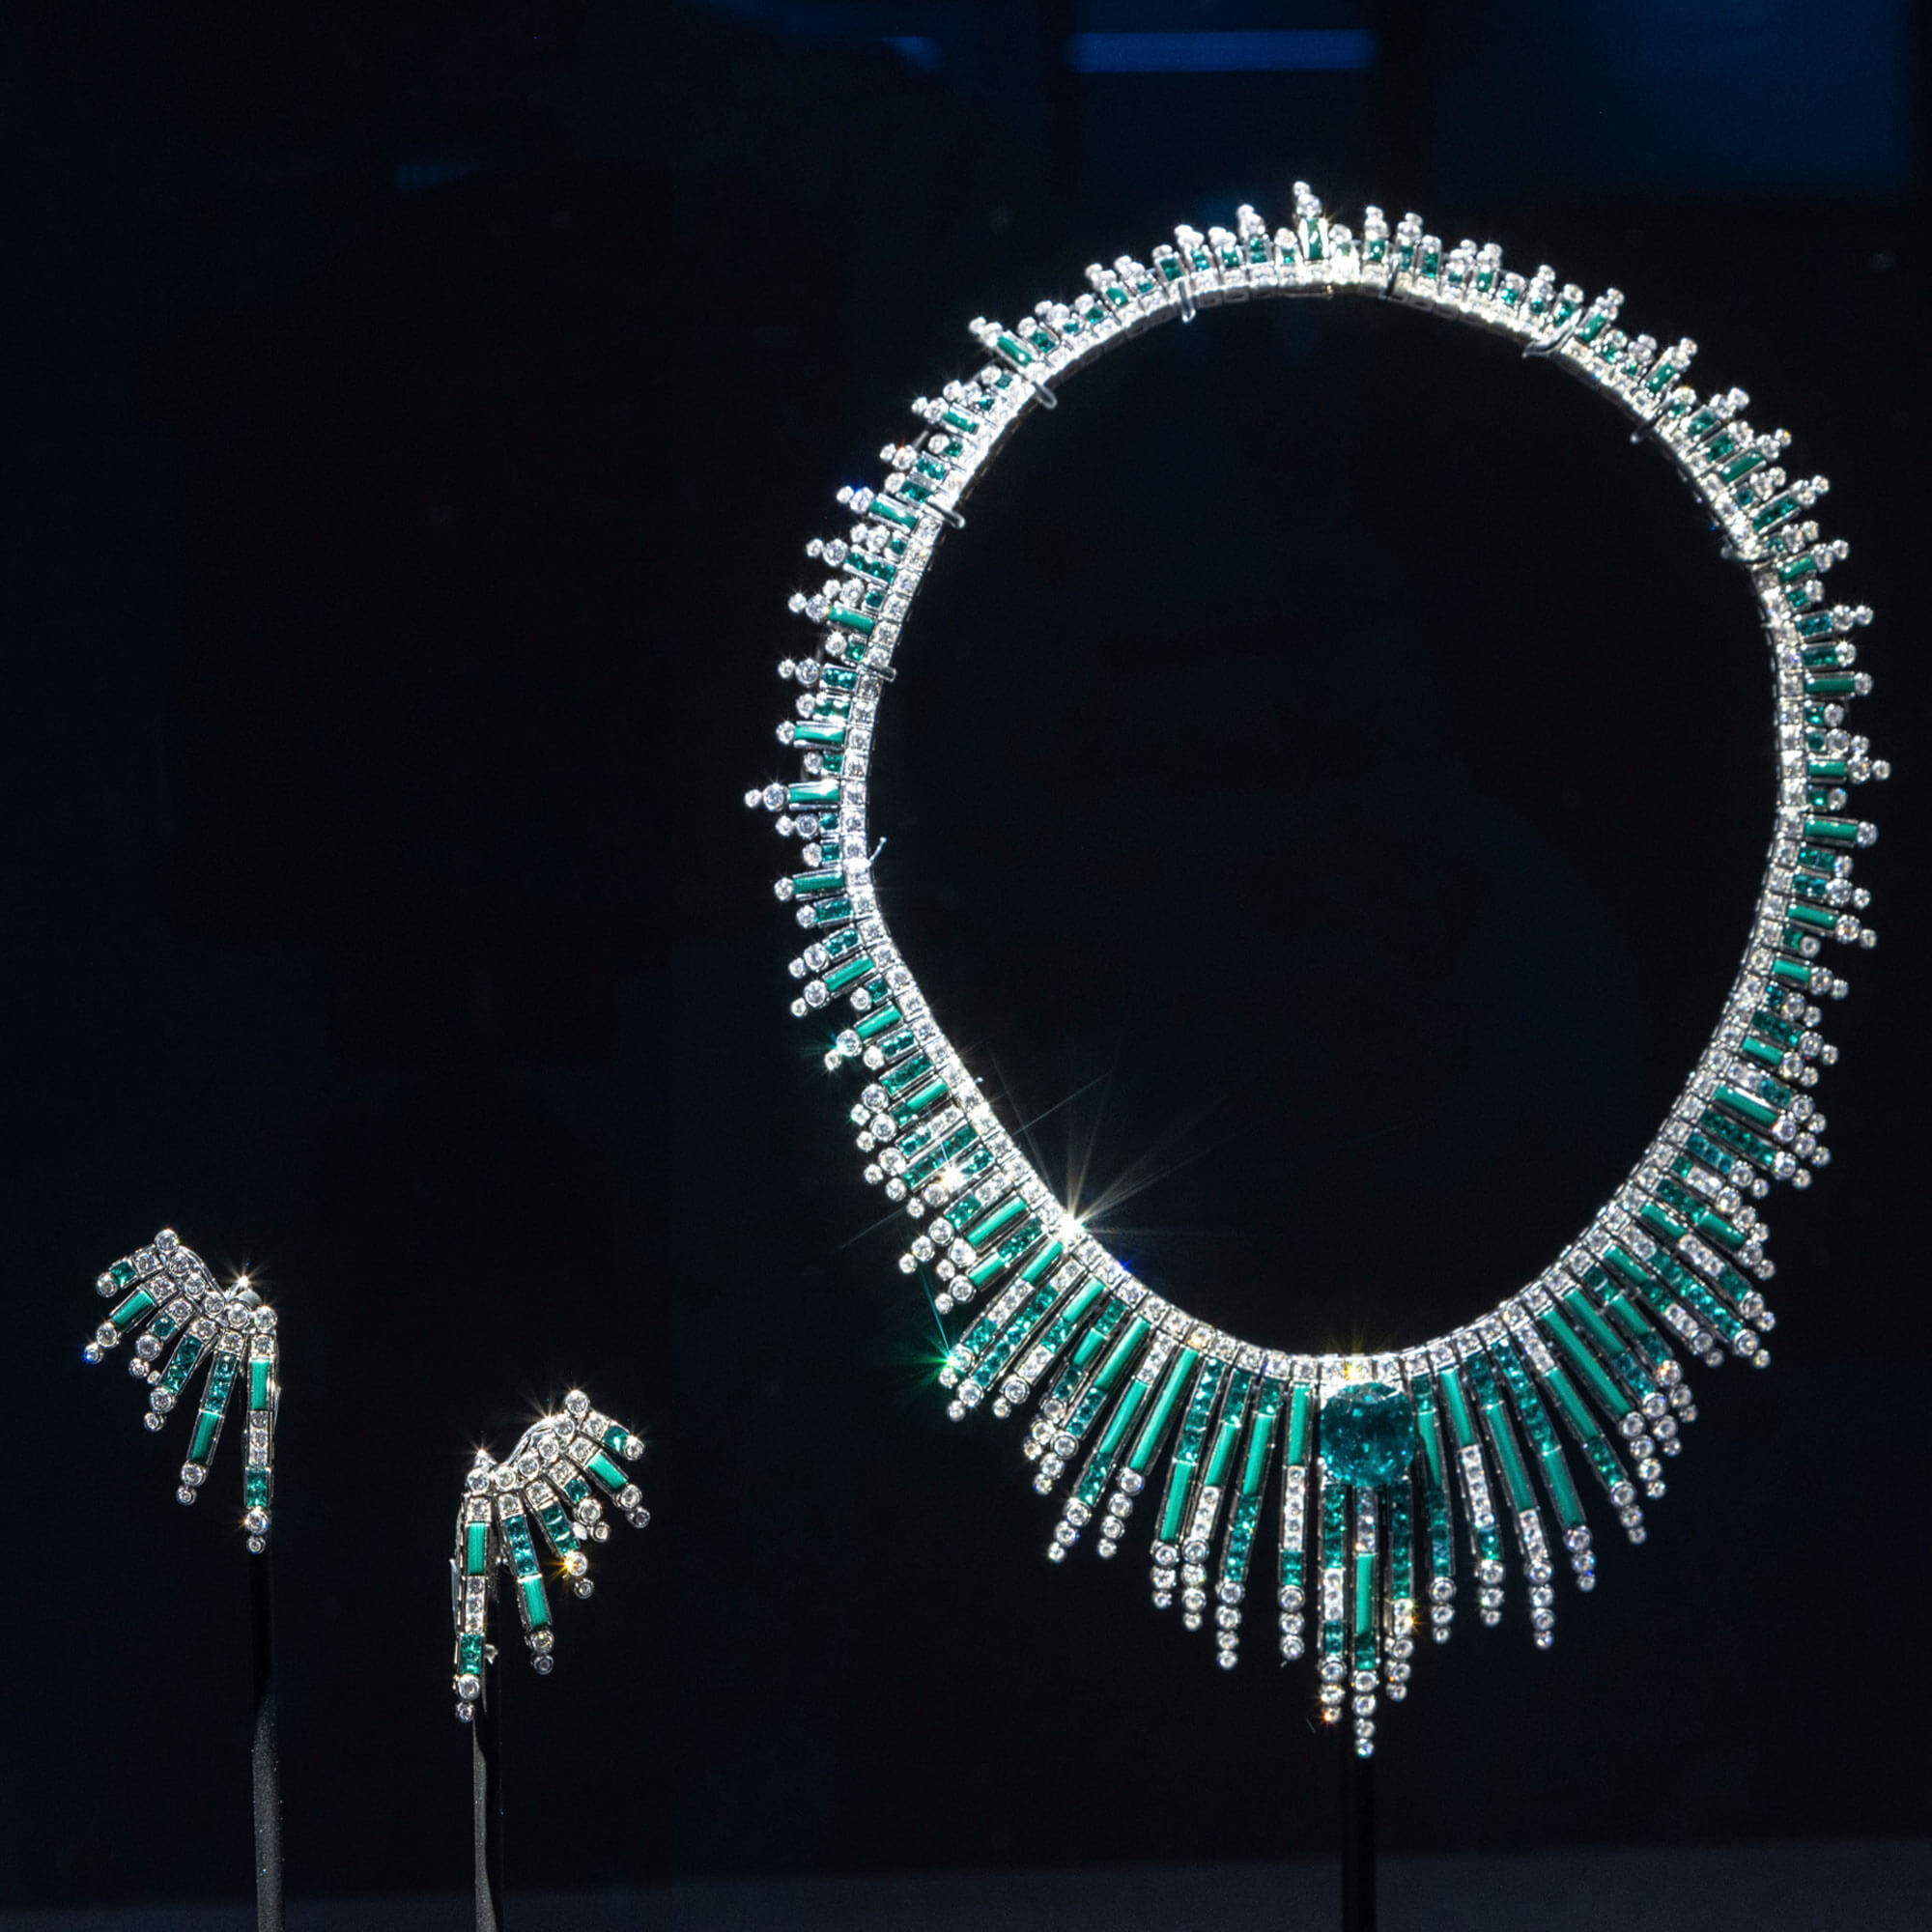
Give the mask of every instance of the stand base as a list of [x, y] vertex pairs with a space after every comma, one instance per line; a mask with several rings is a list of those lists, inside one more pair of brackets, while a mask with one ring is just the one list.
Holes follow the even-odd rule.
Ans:
[[482, 1691], [471, 1724], [475, 1932], [503, 1932], [501, 1740], [501, 1668], [494, 1657], [485, 1662]]
[[1346, 1742], [1343, 1747], [1340, 1785], [1342, 1924], [1345, 1932], [1374, 1932], [1378, 1922], [1375, 1824], [1374, 1759], [1361, 1757]]
[[249, 1557], [253, 1717], [251, 1749], [257, 1932], [284, 1932], [284, 1891], [282, 1854], [282, 1816], [273, 1645], [272, 1554], [268, 1550]]

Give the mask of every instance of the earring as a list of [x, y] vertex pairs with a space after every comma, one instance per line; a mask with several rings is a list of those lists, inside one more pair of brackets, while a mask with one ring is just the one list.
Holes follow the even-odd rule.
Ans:
[[497, 1566], [514, 1573], [515, 1600], [533, 1666], [541, 1676], [553, 1669], [552, 1617], [533, 1531], [534, 1523], [578, 1598], [593, 1592], [583, 1546], [609, 1540], [599, 1490], [632, 1525], [640, 1529], [650, 1520], [639, 1489], [616, 1460], [635, 1463], [643, 1452], [641, 1438], [593, 1408], [586, 1394], [572, 1390], [559, 1413], [544, 1416], [526, 1431], [508, 1461], [499, 1463], [483, 1448], [467, 1477], [457, 1520], [454, 1561], [456, 1642], [454, 1686], [459, 1719], [472, 1721], [482, 1690], [486, 1662], [495, 1662], [486, 1623]]
[[182, 1244], [173, 1230], [163, 1229], [150, 1245], [113, 1264], [97, 1281], [102, 1297], [121, 1297], [82, 1352], [87, 1362], [98, 1363], [130, 1334], [134, 1336], [129, 1373], [150, 1389], [146, 1427], [158, 1433], [175, 1407], [188, 1398], [196, 1376], [206, 1369], [207, 1378], [181, 1473], [178, 1501], [191, 1506], [205, 1482], [236, 1380], [245, 1375], [246, 1439], [242, 1520], [251, 1553], [265, 1552], [270, 1520], [273, 1424], [279, 1401], [277, 1318], [242, 1274], [224, 1289], [197, 1254]]

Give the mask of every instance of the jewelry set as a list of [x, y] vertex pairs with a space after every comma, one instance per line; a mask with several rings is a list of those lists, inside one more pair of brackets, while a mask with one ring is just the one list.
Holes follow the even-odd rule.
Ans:
[[[533, 1422], [503, 1463], [478, 1449], [459, 1504], [452, 1564], [457, 1717], [472, 1721], [493, 1650], [488, 1621], [498, 1573], [507, 1573], [530, 1662], [541, 1676], [554, 1669], [554, 1628], [537, 1539], [578, 1598], [592, 1594], [584, 1546], [609, 1540], [606, 1504], [639, 1529], [650, 1520], [639, 1490], [620, 1463], [638, 1462], [644, 1445], [635, 1433], [595, 1410], [582, 1391], [571, 1391], [560, 1411]], [[278, 1318], [243, 1275], [222, 1287], [203, 1260], [164, 1228], [151, 1244], [111, 1264], [98, 1279], [98, 1292], [115, 1303], [83, 1352], [95, 1364], [131, 1335], [130, 1374], [148, 1387], [147, 1428], [157, 1433], [204, 1377], [176, 1497], [190, 1506], [200, 1493], [239, 1379], [247, 1434], [242, 1483], [243, 1525], [250, 1553], [266, 1556], [270, 1527], [274, 1463], [273, 1433], [281, 1397]]]
[[[1462, 1602], [1494, 1626], [1515, 1591], [1537, 1647], [1553, 1642], [1558, 1569], [1587, 1593], [1599, 1565], [1585, 1489], [1633, 1544], [1697, 1411], [1687, 1371], [1769, 1362], [1765, 1202], [1774, 1183], [1804, 1190], [1830, 1158], [1813, 1088], [1837, 1054], [1820, 1032], [1824, 1008], [1847, 992], [1826, 951], [1873, 945], [1853, 866], [1877, 835], [1848, 805], [1850, 790], [1889, 775], [1848, 715], [1872, 687], [1852, 638], [1871, 612], [1831, 599], [1827, 576], [1847, 553], [1811, 520], [1827, 480], [1786, 474], [1786, 432], [1753, 429], [1743, 390], [1693, 387], [1694, 342], [1630, 332], [1621, 297], [1510, 270], [1495, 243], [1445, 245], [1411, 213], [1392, 227], [1375, 206], [1351, 229], [1297, 184], [1293, 220], [1272, 230], [1255, 213], [1086, 270], [1087, 290], [1013, 323], [973, 322], [982, 367], [913, 405], [914, 427], [885, 447], [880, 485], [840, 489], [841, 530], [806, 546], [827, 577], [790, 599], [812, 639], [778, 670], [797, 696], [777, 735], [797, 768], [747, 794], [800, 854], [774, 888], [803, 933], [791, 1010], [821, 1029], [825, 1065], [862, 1079], [848, 1117], [865, 1176], [910, 1222], [899, 1267], [951, 1328], [940, 1382], [951, 1417], [1020, 1417], [1035, 1491], [1060, 1499], [1045, 1553], [1059, 1563], [1087, 1537], [1104, 1559], [1138, 1546], [1154, 1605], [1210, 1637], [1220, 1666], [1236, 1666], [1253, 1605], [1271, 1605], [1270, 1646], [1286, 1661], [1313, 1653], [1319, 1715], [1373, 1753], [1379, 1701], [1406, 1697], [1418, 1637], [1448, 1639]], [[1158, 326], [1227, 304], [1294, 296], [1384, 301], [1470, 325], [1596, 389], [1687, 483], [1755, 599], [1771, 674], [1776, 784], [1762, 882], [1732, 985], [1681, 1093], [1612, 1195], [1539, 1274], [1450, 1332], [1374, 1356], [1301, 1352], [1284, 1340], [1233, 1336], [1126, 1268], [1036, 1170], [925, 998], [888, 926], [867, 797], [873, 751], [915, 595], [995, 454], [1089, 361]], [[642, 1443], [574, 1391], [500, 1462], [479, 1451], [459, 1503], [454, 1568], [457, 1715], [471, 1719], [481, 1693], [495, 1580], [505, 1572], [534, 1668], [552, 1668], [553, 1616], [543, 1570], [588, 1597], [587, 1547], [608, 1539], [607, 1508], [640, 1527], [648, 1515], [625, 1468]], [[224, 1287], [169, 1230], [99, 1277], [113, 1307], [85, 1352], [96, 1361], [128, 1338], [154, 1431], [184, 1404], [193, 1410], [178, 1498], [198, 1496], [239, 1381], [246, 1428], [242, 1527], [259, 1556], [270, 1534], [281, 1358], [277, 1317], [243, 1277]], [[980, 780], [964, 768], [940, 779], [964, 811]]]

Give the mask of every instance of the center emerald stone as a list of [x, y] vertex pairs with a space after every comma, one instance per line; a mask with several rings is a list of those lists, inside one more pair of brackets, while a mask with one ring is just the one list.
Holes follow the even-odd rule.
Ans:
[[1373, 1381], [1346, 1387], [1324, 1403], [1320, 1414], [1321, 1456], [1331, 1476], [1354, 1486], [1375, 1487], [1391, 1481], [1406, 1469], [1415, 1454], [1416, 1442], [1413, 1406], [1405, 1392], [1380, 1382]]

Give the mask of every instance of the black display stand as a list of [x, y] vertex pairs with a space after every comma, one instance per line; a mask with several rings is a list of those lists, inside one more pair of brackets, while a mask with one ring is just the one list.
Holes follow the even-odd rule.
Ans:
[[1345, 1932], [1375, 1932], [1377, 1921], [1374, 1760], [1358, 1755], [1350, 1743], [1343, 1746], [1340, 1788], [1342, 1924]]
[[482, 1692], [471, 1722], [475, 1915], [476, 1932], [502, 1932], [504, 1921], [502, 1860], [503, 1828], [501, 1768], [501, 1670], [496, 1647], [486, 1645], [482, 1676]]
[[284, 1932], [284, 1899], [281, 1800], [273, 1639], [273, 1589], [270, 1548], [249, 1558], [252, 1681], [251, 1766], [258, 1932]]

